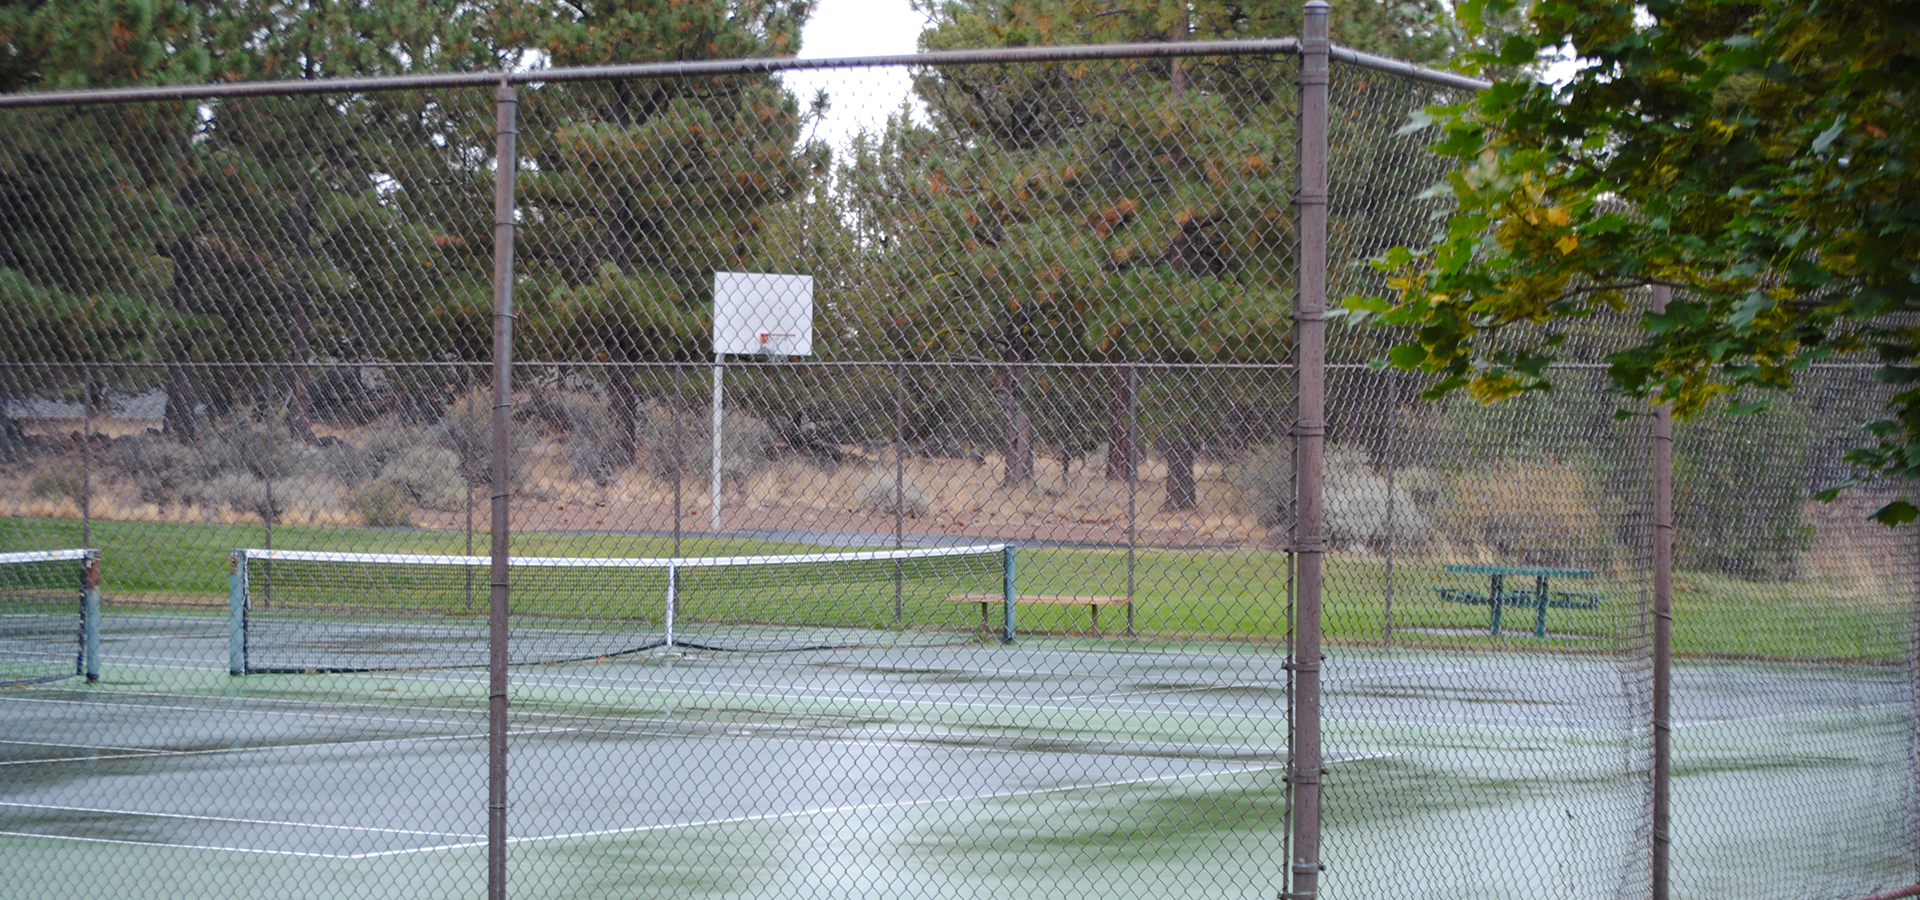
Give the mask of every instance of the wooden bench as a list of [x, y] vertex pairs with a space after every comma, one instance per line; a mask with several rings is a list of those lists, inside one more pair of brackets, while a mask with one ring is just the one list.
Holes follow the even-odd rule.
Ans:
[[[1016, 605], [1029, 603], [1063, 605], [1086, 605], [1089, 609], [1092, 629], [1095, 634], [1100, 634], [1098, 615], [1100, 607], [1126, 604], [1130, 602], [1126, 596], [1093, 595], [1019, 594], [1014, 597]], [[993, 627], [990, 612], [990, 606], [1005, 604], [1005, 597], [1001, 594], [975, 593], [949, 595], [947, 599], [956, 602], [976, 603], [980, 605], [983, 629], [991, 631]]]

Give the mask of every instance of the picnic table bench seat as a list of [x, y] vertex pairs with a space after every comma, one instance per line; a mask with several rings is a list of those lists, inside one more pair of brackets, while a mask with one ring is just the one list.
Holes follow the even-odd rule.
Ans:
[[[1596, 609], [1601, 595], [1593, 593], [1558, 591], [1550, 591], [1548, 603], [1549, 608]], [[1434, 587], [1435, 591], [1443, 601], [1473, 605], [1490, 606], [1492, 601], [1486, 592], [1450, 587]], [[1538, 601], [1536, 593], [1531, 590], [1502, 591], [1501, 605], [1536, 606]]]
[[[1095, 634], [1100, 634], [1098, 615], [1101, 606], [1122, 605], [1130, 602], [1127, 596], [1116, 595], [1016, 594], [1015, 604], [1086, 605], [1089, 609], [1092, 629]], [[949, 595], [947, 600], [980, 604], [983, 628], [991, 630], [990, 605], [1005, 603], [1005, 595], [996, 593], [964, 593]]]

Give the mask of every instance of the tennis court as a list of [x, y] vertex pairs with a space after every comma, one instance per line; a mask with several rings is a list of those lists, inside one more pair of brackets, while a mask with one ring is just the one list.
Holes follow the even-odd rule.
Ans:
[[[1284, 654], [1240, 645], [1106, 643], [1034, 638], [1012, 646], [863, 648], [763, 654], [698, 652], [514, 670], [510, 872], [524, 897], [733, 895], [787, 889], [896, 896], [994, 895], [1018, 887], [1079, 895], [1125, 884], [1164, 896], [1270, 896], [1284, 865], [1286, 707]], [[484, 884], [485, 673], [465, 671], [228, 677], [224, 618], [127, 614], [108, 619], [103, 639], [114, 662], [99, 686], [57, 682], [0, 693], [0, 850], [13, 862], [0, 896], [46, 896], [93, 872], [100, 890], [123, 890], [127, 871], [155, 873], [141, 888], [163, 897], [340, 895], [347, 884], [381, 896], [472, 895]], [[1328, 660], [1328, 792], [1340, 801], [1326, 837], [1343, 859], [1328, 888], [1374, 894], [1474, 887], [1470, 896], [1610, 895], [1628, 887], [1639, 848], [1645, 753], [1619, 665], [1589, 658], [1492, 654], [1414, 657], [1358, 650]], [[1758, 816], [1739, 780], [1759, 748], [1781, 802], [1822, 790], [1867, 818], [1886, 812], [1860, 798], [1899, 798], [1907, 760], [1877, 758], [1911, 722], [1905, 685], [1856, 671], [1704, 665], [1682, 668], [1676, 689], [1679, 744], [1696, 763], [1676, 779], [1680, 803], [1724, 806], [1727, 816], [1690, 814], [1690, 846], [1737, 848], [1792, 832], [1793, 816]], [[1475, 834], [1477, 858], [1434, 859], [1432, 840]], [[1769, 718], [1742, 718], [1756, 691], [1769, 695]], [[1829, 848], [1867, 860], [1889, 857], [1886, 847]], [[1835, 729], [1852, 727], [1854, 753], [1835, 753]]]

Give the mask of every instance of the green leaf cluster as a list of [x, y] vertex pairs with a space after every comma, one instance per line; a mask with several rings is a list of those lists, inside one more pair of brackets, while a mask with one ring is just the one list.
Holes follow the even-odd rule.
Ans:
[[[1392, 352], [1392, 364], [1442, 375], [1436, 392], [1463, 389], [1485, 402], [1545, 387], [1555, 346], [1529, 326], [1635, 309], [1634, 292], [1656, 284], [1676, 291], [1666, 311], [1643, 314], [1640, 343], [1612, 357], [1612, 381], [1630, 396], [1669, 403], [1681, 417], [1701, 413], [1744, 386], [1785, 390], [1812, 363], [1866, 353], [1884, 363], [1882, 379], [1900, 387], [1852, 461], [1887, 476], [1920, 476], [1920, 388], [1913, 388], [1920, 336], [1910, 320], [1920, 292], [1920, 185], [1912, 170], [1920, 144], [1912, 90], [1920, 75], [1920, 5], [1894, 0], [1836, 3], [1558, 0], [1531, 5], [1524, 29], [1466, 56], [1468, 65], [1523, 67], [1562, 47], [1578, 57], [1578, 68], [1564, 85], [1511, 77], [1466, 104], [1429, 111], [1439, 150], [1454, 166], [1440, 190], [1458, 205], [1432, 242], [1379, 256], [1393, 296], [1348, 299], [1354, 317], [1409, 329], [1411, 337]], [[1457, 7], [1469, 34], [1516, 12], [1513, 0], [1472, 0]], [[1916, 508], [1896, 502], [1877, 514], [1890, 524], [1914, 518]]]

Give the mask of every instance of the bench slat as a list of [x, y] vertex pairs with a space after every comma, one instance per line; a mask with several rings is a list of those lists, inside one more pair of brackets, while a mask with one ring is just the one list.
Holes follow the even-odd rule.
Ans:
[[[1018, 594], [1015, 598], [1016, 603], [1028, 603], [1078, 605], [1116, 605], [1128, 603], [1127, 597], [1121, 596], [1095, 595], [1052, 595]], [[1004, 602], [1004, 594], [950, 594], [947, 599], [954, 602], [993, 603]]]

